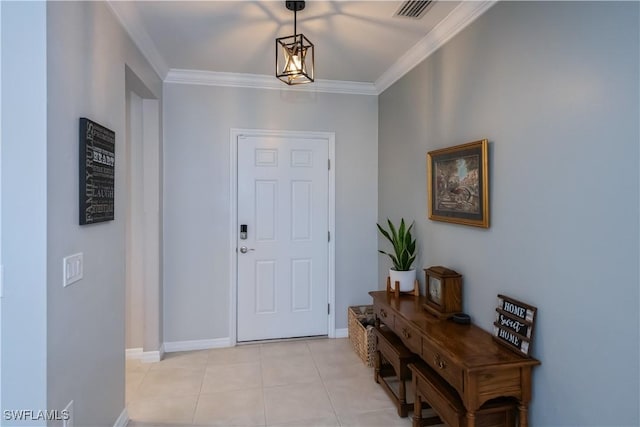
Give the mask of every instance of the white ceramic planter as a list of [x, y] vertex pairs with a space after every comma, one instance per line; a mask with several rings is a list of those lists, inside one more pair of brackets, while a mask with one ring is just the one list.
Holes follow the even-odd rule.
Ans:
[[416, 277], [416, 270], [412, 269], [407, 271], [399, 271], [391, 269], [390, 268], [389, 272], [391, 284], [391, 288], [393, 289], [397, 280], [400, 284], [400, 292], [409, 292], [414, 290], [414, 284]]

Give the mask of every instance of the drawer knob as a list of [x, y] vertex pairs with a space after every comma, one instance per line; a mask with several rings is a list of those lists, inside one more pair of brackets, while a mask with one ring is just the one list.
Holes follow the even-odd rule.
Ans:
[[447, 365], [445, 361], [441, 359], [440, 355], [438, 354], [436, 354], [434, 358], [434, 363], [437, 367], [441, 369], [445, 369]]
[[409, 339], [411, 336], [410, 332], [405, 328], [402, 329], [402, 335], [405, 337], [403, 338]]
[[384, 309], [380, 309], [380, 314], [382, 318], [386, 318], [387, 316], [387, 314], [385, 310]]

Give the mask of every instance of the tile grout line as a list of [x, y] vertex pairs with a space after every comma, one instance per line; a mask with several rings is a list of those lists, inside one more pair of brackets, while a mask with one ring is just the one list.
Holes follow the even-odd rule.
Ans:
[[201, 381], [200, 386], [199, 392], [198, 392], [195, 405], [193, 411], [191, 419], [191, 425], [196, 425], [195, 421], [195, 417], [197, 412], [198, 406], [200, 403], [201, 396], [205, 378], [206, 376], [209, 359], [211, 351], [212, 350], [207, 350], [207, 357], [205, 363]]
[[340, 419], [334, 406], [333, 401], [330, 394], [323, 377], [318, 366], [316, 359], [313, 352], [307, 341], [307, 346], [311, 355], [313, 362], [326, 394], [330, 404], [338, 426], [342, 426], [342, 423]]
[[264, 376], [262, 352], [262, 344], [261, 344], [259, 345], [258, 346], [259, 360], [260, 366], [261, 385], [263, 400], [263, 413], [264, 425], [266, 426], [268, 425], [267, 421], [266, 398], [266, 393], [264, 385]]
[[[149, 366], [144, 372], [141, 380], [137, 386], [135, 390], [136, 394], [138, 393], [141, 388], [144, 381], [150, 369], [150, 367]], [[125, 406], [128, 406], [128, 403], [126, 397], [126, 388], [127, 376], [127, 372], [125, 372]], [[126, 370], [126, 365], [125, 368]]]

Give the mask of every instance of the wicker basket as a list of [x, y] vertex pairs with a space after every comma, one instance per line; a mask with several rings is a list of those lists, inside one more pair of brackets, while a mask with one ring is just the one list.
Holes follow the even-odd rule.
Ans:
[[[365, 327], [360, 323], [360, 319], [369, 317], [373, 317], [373, 305], [366, 306], [354, 306], [348, 307], [348, 330], [349, 338], [353, 346], [356, 353], [365, 364], [370, 367], [374, 366], [375, 340], [374, 330], [372, 326]], [[363, 314], [361, 309], [366, 310]]]

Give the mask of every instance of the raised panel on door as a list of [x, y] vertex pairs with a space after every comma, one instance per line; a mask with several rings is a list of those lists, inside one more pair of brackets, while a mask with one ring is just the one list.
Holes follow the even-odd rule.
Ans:
[[313, 283], [312, 276], [312, 267], [313, 261], [310, 259], [293, 259], [291, 266], [291, 286], [292, 294], [291, 298], [292, 304], [291, 311], [308, 311], [312, 309], [312, 287]]
[[312, 197], [313, 183], [310, 181], [300, 181], [296, 180], [291, 182], [291, 240], [298, 241], [304, 240], [309, 241], [312, 237]]
[[256, 276], [255, 285], [256, 305], [255, 314], [271, 314], [276, 312], [276, 260], [258, 260], [255, 265]]
[[278, 183], [274, 180], [257, 180], [255, 183], [255, 209], [254, 213], [255, 223], [255, 237], [257, 241], [272, 241], [276, 239], [276, 232], [278, 212], [277, 211], [277, 201]]

